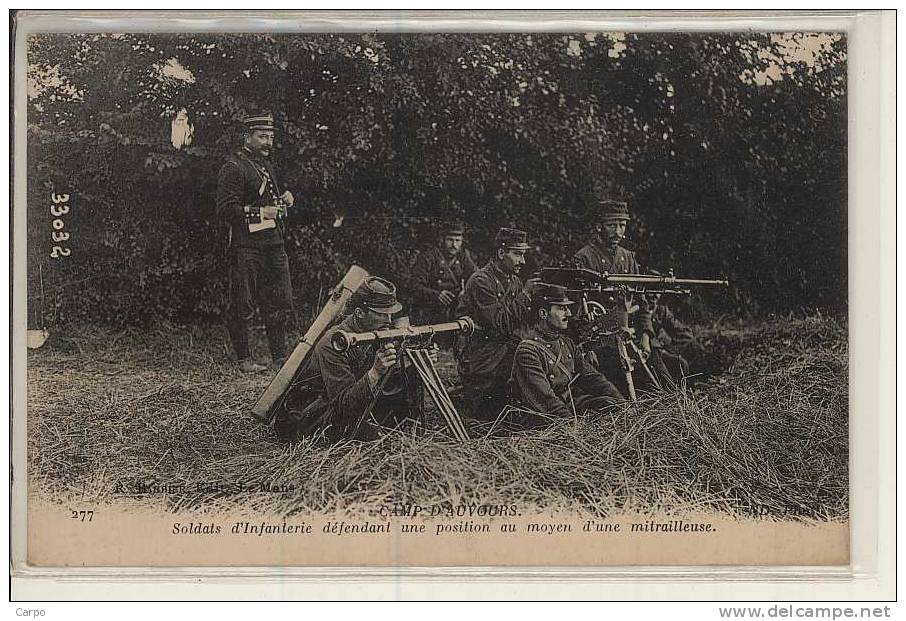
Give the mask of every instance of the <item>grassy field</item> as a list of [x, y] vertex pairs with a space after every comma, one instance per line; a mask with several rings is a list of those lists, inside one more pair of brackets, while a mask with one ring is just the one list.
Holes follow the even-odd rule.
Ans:
[[[848, 517], [848, 434], [847, 331], [842, 321], [817, 315], [745, 325], [707, 326], [701, 332], [726, 363], [726, 372], [688, 391], [649, 396], [617, 413], [566, 420], [542, 430], [457, 443], [430, 417], [425, 435], [390, 433], [371, 443], [348, 442], [324, 448], [307, 441], [286, 445], [247, 413], [270, 377], [238, 374], [228, 359], [226, 333], [218, 328], [175, 328], [167, 326], [118, 332], [82, 328], [54, 334], [42, 348], [28, 353], [28, 440], [30, 493], [33, 497], [109, 501], [131, 498], [172, 510], [235, 507], [286, 514], [314, 511], [356, 510], [368, 505], [400, 502], [505, 504], [530, 509], [580, 509], [604, 516], [618, 510], [653, 511], [717, 510], [736, 515], [831, 519]], [[168, 493], [138, 494], [143, 486], [168, 487]], [[453, 366], [447, 359], [440, 372], [449, 376]]]

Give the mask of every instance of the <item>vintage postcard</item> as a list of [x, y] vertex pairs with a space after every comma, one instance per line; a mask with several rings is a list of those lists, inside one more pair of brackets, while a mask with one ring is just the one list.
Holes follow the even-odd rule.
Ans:
[[20, 404], [28, 469], [14, 474], [27, 483], [27, 564], [32, 567], [213, 566], [384, 567], [847, 566], [850, 561], [848, 188], [848, 37], [844, 31], [670, 31], [567, 27], [488, 29], [307, 28], [300, 20], [266, 32], [214, 31], [162, 16], [154, 29], [83, 22], [81, 27], [19, 27], [25, 94], [15, 112], [25, 131], [26, 196], [16, 206], [28, 236], [14, 251], [25, 266], [26, 391]]

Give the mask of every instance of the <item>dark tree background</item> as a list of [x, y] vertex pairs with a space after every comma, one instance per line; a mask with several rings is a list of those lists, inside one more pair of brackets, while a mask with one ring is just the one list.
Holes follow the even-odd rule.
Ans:
[[[279, 117], [276, 165], [302, 208], [316, 215], [315, 224], [292, 226], [288, 242], [299, 309], [310, 310], [353, 262], [398, 281], [415, 251], [434, 241], [433, 220], [460, 216], [470, 225], [469, 244], [485, 258], [497, 226], [512, 224], [528, 230], [536, 247], [534, 264], [567, 260], [590, 236], [595, 191], [629, 199], [635, 215], [629, 241], [651, 269], [675, 268], [678, 275], [728, 276], [734, 285], [728, 295], [708, 296], [707, 307], [723, 312], [759, 313], [846, 308], [846, 43], [842, 34], [558, 34], [88, 35], [43, 34], [29, 39], [28, 226], [29, 321], [34, 327], [79, 320], [126, 326], [155, 318], [194, 322], [215, 319], [225, 304], [226, 227], [214, 218], [215, 172], [239, 142], [237, 122], [246, 112], [268, 107]], [[72, 255], [52, 260], [50, 191], [69, 193], [71, 210], [64, 218]], [[170, 142], [171, 119], [184, 108], [194, 129], [191, 145], [176, 149]]]

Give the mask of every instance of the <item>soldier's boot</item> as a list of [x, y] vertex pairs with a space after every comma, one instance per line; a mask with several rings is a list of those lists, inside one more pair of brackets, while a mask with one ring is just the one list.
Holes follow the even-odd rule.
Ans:
[[283, 322], [278, 319], [270, 320], [266, 323], [266, 330], [273, 369], [280, 369], [286, 360], [286, 330]]

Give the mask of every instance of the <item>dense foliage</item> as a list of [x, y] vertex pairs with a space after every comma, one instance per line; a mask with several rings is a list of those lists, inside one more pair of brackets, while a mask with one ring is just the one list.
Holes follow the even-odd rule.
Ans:
[[[302, 207], [318, 215], [314, 224], [291, 226], [289, 248], [299, 308], [310, 308], [353, 261], [376, 273], [398, 278], [418, 248], [433, 242], [432, 219], [460, 216], [470, 225], [470, 245], [484, 257], [496, 227], [511, 223], [527, 230], [538, 247], [534, 262], [564, 261], [588, 239], [595, 192], [628, 198], [636, 215], [629, 238], [647, 266], [702, 276], [728, 275], [734, 285], [731, 294], [708, 301], [723, 310], [765, 312], [811, 307], [844, 308], [846, 297], [846, 48], [843, 36], [744, 34], [363, 34], [303, 35], [39, 35], [29, 43], [28, 200], [30, 323], [47, 324], [76, 319], [123, 325], [155, 317], [192, 321], [215, 317], [225, 304], [226, 227], [213, 216], [215, 176], [225, 156], [238, 146], [237, 119], [254, 109], [272, 108], [281, 126], [275, 164]], [[71, 193], [71, 209], [64, 219], [72, 255], [52, 260], [50, 191]], [[177, 150], [170, 142], [171, 119], [184, 108], [195, 131], [190, 145]]]

